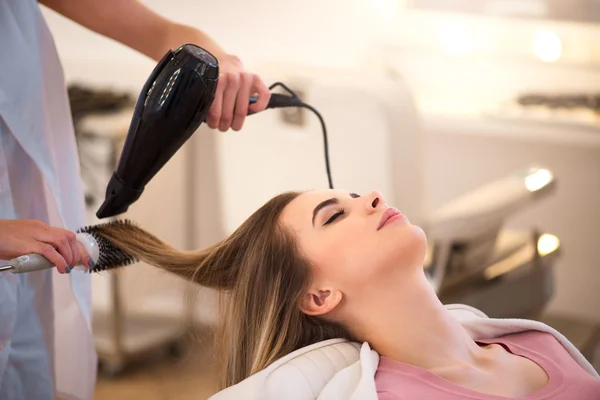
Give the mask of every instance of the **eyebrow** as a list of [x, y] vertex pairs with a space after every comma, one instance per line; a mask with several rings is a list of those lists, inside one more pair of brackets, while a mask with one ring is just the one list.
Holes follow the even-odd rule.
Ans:
[[338, 204], [339, 200], [336, 198], [330, 198], [320, 203], [315, 207], [313, 211], [312, 223], [314, 227], [314, 225], [316, 217], [319, 211], [326, 207], [331, 205]]

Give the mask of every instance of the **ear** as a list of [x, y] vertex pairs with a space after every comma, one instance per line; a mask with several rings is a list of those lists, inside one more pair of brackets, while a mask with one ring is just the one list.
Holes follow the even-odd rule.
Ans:
[[300, 301], [300, 308], [303, 313], [312, 316], [317, 316], [327, 314], [336, 308], [341, 301], [343, 296], [339, 290], [327, 288], [325, 289], [312, 289], [304, 295]]

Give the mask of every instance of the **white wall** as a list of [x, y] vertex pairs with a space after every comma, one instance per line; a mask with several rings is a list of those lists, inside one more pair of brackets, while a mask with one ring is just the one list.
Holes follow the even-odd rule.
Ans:
[[[152, 9], [173, 20], [195, 26], [207, 32], [228, 51], [239, 56], [248, 65], [269, 61], [302, 62], [308, 64], [336, 66], [355, 64], [363, 51], [367, 49], [371, 39], [381, 34], [382, 20], [387, 15], [370, 0], [304, 0], [300, 2], [270, 0], [252, 1], [236, 0], [218, 1], [150, 0], [144, 2]], [[113, 85], [138, 85], [143, 81], [154, 64], [145, 57], [113, 41], [92, 33], [51, 11], [45, 10], [45, 15], [55, 38], [67, 75], [73, 79], [84, 78]], [[126, 70], [137, 70], [137, 68], [146, 69], [146, 74], [135, 75]], [[116, 74], [123, 67], [125, 75]]]

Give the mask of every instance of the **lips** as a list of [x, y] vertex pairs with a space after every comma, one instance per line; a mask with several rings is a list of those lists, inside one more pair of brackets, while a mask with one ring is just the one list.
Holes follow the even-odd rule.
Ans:
[[391, 218], [398, 216], [402, 216], [401, 212], [395, 208], [387, 208], [383, 214], [380, 220], [377, 230], [381, 229]]

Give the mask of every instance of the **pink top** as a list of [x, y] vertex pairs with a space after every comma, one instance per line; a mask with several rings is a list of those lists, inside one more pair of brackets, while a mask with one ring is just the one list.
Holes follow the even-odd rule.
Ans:
[[[548, 384], [525, 399], [530, 400], [540, 400], [544, 399], [561, 400], [600, 400], [600, 380], [591, 375], [578, 364], [555, 338], [552, 334], [538, 331], [528, 331], [523, 333], [513, 334], [490, 340], [477, 340], [483, 344], [502, 344], [513, 354], [525, 357], [535, 362], [543, 368], [549, 377]], [[382, 356], [375, 377], [376, 386], [379, 400], [414, 400], [421, 399], [450, 400], [470, 399], [487, 400], [499, 400], [508, 398], [484, 394], [460, 387], [428, 371]]]

